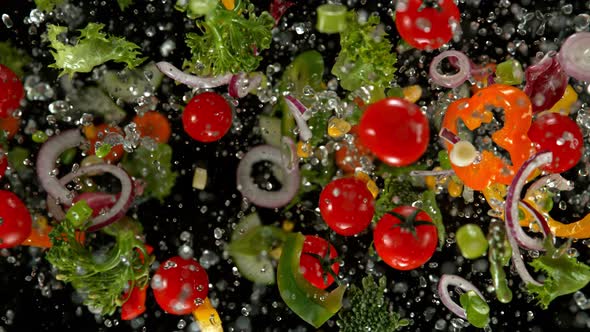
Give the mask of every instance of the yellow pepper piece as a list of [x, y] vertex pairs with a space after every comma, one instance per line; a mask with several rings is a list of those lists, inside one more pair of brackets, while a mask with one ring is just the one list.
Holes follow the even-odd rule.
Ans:
[[210, 301], [207, 297], [204, 302], [196, 309], [193, 311], [193, 315], [199, 326], [201, 332], [223, 332], [223, 330], [220, 317], [216, 309], [211, 305]]
[[311, 153], [311, 145], [308, 143], [304, 143], [306, 142], [299, 141], [297, 144], [297, 156], [301, 158], [306, 158], [310, 157]]
[[422, 88], [418, 85], [412, 85], [402, 89], [403, 94], [405, 99], [411, 103], [415, 103], [421, 98], [422, 94]]
[[235, 1], [233, 0], [222, 0], [222, 3], [225, 8], [225, 9], [230, 10], [234, 10], [235, 6]]
[[436, 180], [434, 176], [426, 176], [424, 179], [425, 183], [429, 190], [434, 190], [436, 186]]
[[282, 224], [282, 229], [287, 232], [291, 232], [293, 230], [295, 223], [289, 220], [284, 220]]
[[329, 120], [328, 127], [328, 135], [333, 138], [339, 138], [343, 136], [351, 130], [352, 126], [346, 121], [342, 119], [335, 117], [334, 117]]
[[460, 197], [463, 191], [463, 184], [462, 182], [451, 179], [450, 180], [447, 188], [450, 196], [453, 197]]
[[367, 173], [360, 171], [355, 174], [356, 178], [366, 183], [367, 188], [371, 193], [374, 198], [376, 198], [377, 197], [379, 193], [379, 189], [375, 182], [373, 181]]
[[559, 101], [550, 109], [548, 111], [562, 114], [566, 115], [570, 113], [573, 105], [578, 99], [578, 95], [574, 89], [569, 85], [568, 85], [563, 95]]

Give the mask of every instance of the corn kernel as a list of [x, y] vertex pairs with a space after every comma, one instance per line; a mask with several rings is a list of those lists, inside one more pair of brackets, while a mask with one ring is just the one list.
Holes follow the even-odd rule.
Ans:
[[328, 135], [333, 138], [339, 138], [343, 136], [350, 131], [352, 126], [346, 121], [342, 119], [335, 117], [334, 117], [329, 120], [328, 127]]
[[295, 223], [289, 220], [284, 220], [282, 225], [282, 229], [287, 232], [291, 232], [293, 230]]
[[412, 103], [415, 103], [421, 98], [422, 94], [422, 88], [418, 85], [412, 85], [402, 89], [404, 97], [406, 100]]
[[301, 158], [306, 158], [310, 157], [312, 149], [310, 144], [306, 142], [299, 141], [297, 144], [297, 156]]
[[460, 197], [462, 193], [463, 189], [463, 183], [460, 182], [453, 179], [452, 178], [449, 182], [448, 186], [447, 188], [450, 196], [453, 197]]
[[424, 179], [426, 185], [430, 190], [434, 190], [436, 186], [436, 180], [434, 176], [426, 176]]
[[573, 105], [578, 99], [578, 95], [574, 89], [569, 84], [565, 91], [563, 96], [561, 98], [549, 111], [566, 115], [570, 113]]
[[355, 175], [356, 178], [366, 183], [367, 188], [371, 193], [374, 198], [376, 198], [377, 197], [379, 193], [379, 189], [375, 182], [372, 180], [368, 174], [362, 171], [358, 171]]

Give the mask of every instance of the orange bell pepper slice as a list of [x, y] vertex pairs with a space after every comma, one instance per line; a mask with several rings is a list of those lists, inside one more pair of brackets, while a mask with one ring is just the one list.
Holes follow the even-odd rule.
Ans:
[[217, 311], [211, 304], [209, 298], [205, 298], [204, 302], [200, 305], [193, 311], [193, 315], [199, 326], [201, 331], [206, 332], [223, 332], [221, 320]]
[[[511, 86], [499, 84], [495, 84], [483, 89], [470, 98], [460, 99], [450, 104], [444, 117], [442, 125], [453, 133], [458, 134], [457, 121], [462, 120], [468, 129], [473, 131], [485, 123], [489, 123], [493, 120], [492, 108], [501, 108], [504, 112], [504, 126], [491, 135], [492, 141], [510, 153], [511, 165], [491, 151], [486, 150], [481, 152], [481, 158], [479, 162], [463, 167], [452, 165], [456, 174], [466, 185], [475, 190], [481, 191], [493, 183], [497, 182], [509, 185], [520, 166], [534, 153], [534, 148], [527, 134], [532, 121], [532, 111], [530, 99], [523, 91]], [[450, 152], [453, 148], [453, 144], [447, 143], [447, 148]]]

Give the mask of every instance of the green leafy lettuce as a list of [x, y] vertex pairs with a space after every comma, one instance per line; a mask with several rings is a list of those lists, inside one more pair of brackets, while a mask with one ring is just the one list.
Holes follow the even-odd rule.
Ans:
[[85, 28], [80, 30], [80, 36], [75, 45], [71, 45], [65, 44], [58, 40], [58, 36], [62, 33], [67, 32], [67, 28], [62, 26], [48, 25], [48, 30], [47, 35], [52, 47], [55, 51], [50, 51], [56, 62], [49, 66], [53, 68], [62, 69], [60, 76], [64, 74], [72, 75], [77, 72], [85, 73], [90, 72], [93, 68], [110, 60], [121, 63], [126, 63], [129, 68], [133, 68], [141, 64], [146, 58], [139, 58], [139, 46], [120, 37], [111, 36], [107, 37], [105, 33], [101, 31], [105, 25], [96, 23], [89, 23]]
[[332, 69], [332, 73], [339, 78], [341, 86], [346, 90], [353, 91], [363, 86], [373, 85], [375, 89], [374, 94], [384, 97], [384, 90], [390, 86], [390, 82], [394, 79], [395, 67], [397, 60], [396, 54], [392, 52], [392, 44], [387, 38], [387, 34], [378, 16], [371, 15], [366, 23], [360, 24], [356, 12], [348, 12], [348, 28], [340, 34], [341, 50]]
[[24, 51], [13, 46], [9, 40], [4, 42], [0, 42], [0, 63], [6, 66], [12, 70], [16, 75], [22, 78], [24, 74], [23, 68], [31, 62], [31, 58]]
[[152, 151], [145, 147], [140, 147], [133, 153], [128, 153], [123, 161], [123, 167], [133, 176], [144, 179], [146, 183], [144, 194], [157, 199], [162, 200], [169, 195], [177, 177], [177, 173], [172, 171], [172, 148], [168, 145], [163, 143], [159, 143], [156, 148]]
[[35, 3], [38, 9], [44, 12], [51, 12], [55, 7], [60, 5], [64, 3], [66, 1], [64, 0], [34, 0]]
[[121, 10], [123, 11], [128, 7], [134, 3], [134, 0], [117, 0], [117, 2]]
[[550, 303], [552, 301], [559, 296], [576, 292], [586, 286], [590, 281], [590, 267], [578, 261], [575, 257], [571, 257], [553, 246], [550, 241], [547, 241], [545, 255], [535, 259], [529, 264], [537, 271], [545, 272], [546, 278], [542, 286], [538, 286], [531, 284], [526, 285], [528, 291], [534, 295], [540, 306], [546, 309]]
[[262, 12], [259, 17], [255, 15], [253, 5], [243, 1], [233, 10], [227, 10], [220, 4], [202, 20], [197, 21], [198, 33], [187, 33], [186, 42], [191, 51], [192, 56], [191, 60], [185, 60], [183, 66], [193, 73], [204, 76], [218, 75], [230, 73], [247, 72], [252, 72], [258, 67], [261, 60], [260, 51], [269, 48], [272, 39], [271, 30], [274, 25], [274, 20], [268, 12]]
[[389, 300], [383, 295], [387, 286], [387, 281], [385, 277], [380, 278], [377, 285], [371, 276], [367, 276], [362, 279], [363, 290], [354, 285], [352, 285], [346, 295], [350, 303], [350, 307], [342, 309], [339, 314], [339, 319], [336, 324], [340, 327], [340, 332], [356, 332], [361, 331], [384, 332], [391, 332], [409, 324], [408, 319], [400, 319], [399, 313], [393, 312], [390, 307]]

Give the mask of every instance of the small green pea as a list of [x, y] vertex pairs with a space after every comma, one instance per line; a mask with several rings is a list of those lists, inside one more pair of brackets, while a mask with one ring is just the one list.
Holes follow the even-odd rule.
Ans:
[[48, 138], [47, 134], [45, 132], [38, 130], [32, 135], [32, 140], [36, 143], [44, 143]]
[[100, 158], [103, 158], [107, 156], [110, 152], [112, 147], [110, 144], [106, 143], [103, 144], [99, 146], [96, 150], [96, 156]]
[[465, 224], [459, 228], [456, 234], [457, 243], [462, 254], [465, 258], [471, 259], [475, 259], [480, 257], [484, 255], [488, 248], [488, 242], [480, 227], [474, 224]]
[[71, 222], [73, 226], [78, 228], [82, 226], [92, 215], [93, 211], [89, 206], [84, 200], [80, 200], [69, 208], [66, 214], [66, 219]]

